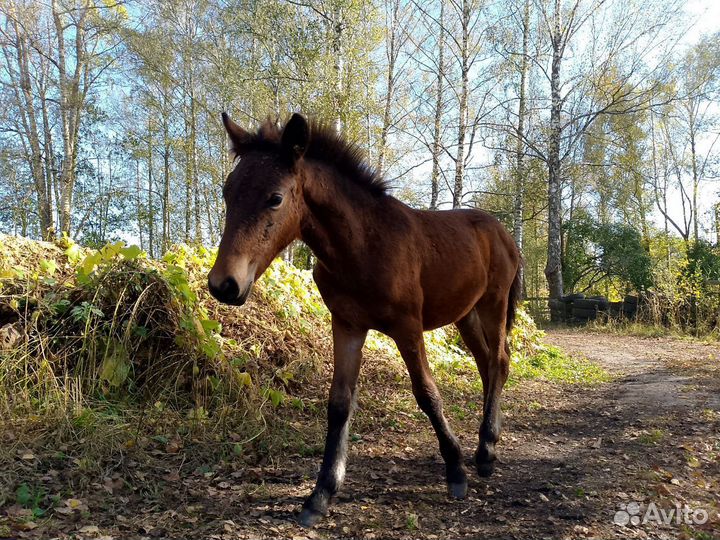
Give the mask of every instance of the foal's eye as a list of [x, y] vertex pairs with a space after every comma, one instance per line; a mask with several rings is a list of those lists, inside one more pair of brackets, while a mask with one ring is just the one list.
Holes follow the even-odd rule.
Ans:
[[274, 209], [278, 208], [282, 203], [283, 201], [283, 197], [282, 195], [278, 193], [273, 193], [269, 198], [267, 202], [267, 207]]

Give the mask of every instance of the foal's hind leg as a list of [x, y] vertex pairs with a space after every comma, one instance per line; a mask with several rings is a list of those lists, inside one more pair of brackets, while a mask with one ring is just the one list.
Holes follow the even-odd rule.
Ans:
[[483, 384], [484, 403], [483, 410], [483, 418], [479, 434], [479, 446], [474, 456], [479, 476], [489, 476], [493, 473], [496, 457], [495, 444], [499, 439], [501, 428], [500, 394], [509, 374], [509, 348], [506, 341], [505, 320], [506, 306], [502, 301], [494, 305], [479, 305], [457, 323], [462, 338], [476, 360]]
[[461, 448], [457, 439], [444, 416], [442, 408], [442, 399], [433, 379], [431, 371], [427, 362], [422, 330], [398, 337], [394, 336], [399, 350], [406, 364], [411, 380], [413, 393], [420, 408], [429, 418], [439, 440], [440, 451], [446, 465], [446, 475], [449, 493], [454, 498], [465, 498], [467, 491], [467, 476], [464, 468]]

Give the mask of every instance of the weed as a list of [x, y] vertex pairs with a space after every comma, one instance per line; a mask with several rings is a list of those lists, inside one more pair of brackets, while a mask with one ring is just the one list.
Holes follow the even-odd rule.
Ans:
[[645, 445], [655, 445], [661, 441], [665, 437], [665, 433], [662, 429], [656, 428], [642, 434], [638, 438], [638, 442]]
[[41, 507], [41, 505], [47, 494], [43, 488], [30, 486], [26, 483], [22, 483], [17, 488], [15, 494], [16, 503], [20, 506], [31, 511], [32, 513], [32, 518], [38, 518], [44, 516], [47, 510]]

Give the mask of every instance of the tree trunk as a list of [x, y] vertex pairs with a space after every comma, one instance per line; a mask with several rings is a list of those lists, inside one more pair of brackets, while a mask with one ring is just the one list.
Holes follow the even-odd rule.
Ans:
[[151, 258], [154, 258], [154, 226], [153, 187], [153, 168], [153, 149], [152, 145], [153, 139], [152, 124], [150, 116], [148, 116], [148, 129], [147, 162], [147, 178], [148, 182], [147, 193], [147, 208], [148, 230], [148, 253]]
[[561, 170], [560, 154], [561, 130], [561, 110], [562, 104], [560, 94], [560, 71], [563, 51], [560, 20], [560, 0], [555, 0], [554, 27], [552, 38], [553, 51], [551, 73], [551, 94], [550, 133], [548, 155], [548, 236], [547, 259], [545, 273], [548, 284], [549, 295], [551, 299], [560, 299], [563, 294], [562, 259]]
[[[24, 30], [19, 27], [17, 20], [17, 14], [11, 6], [12, 24], [15, 40], [15, 53], [18, 70], [18, 79], [12, 82], [12, 86], [20, 113], [19, 121], [26, 140], [26, 157], [35, 187], [36, 203], [39, 220], [40, 234], [43, 239], [47, 240], [54, 236], [51, 188], [48, 186], [43, 168], [42, 149], [40, 142], [39, 131], [30, 73], [30, 61], [28, 55], [28, 45]], [[3, 52], [9, 64], [10, 50], [3, 47]], [[8, 70], [9, 76], [12, 77], [12, 71]]]
[[692, 205], [693, 232], [694, 240], [696, 243], [699, 238], [698, 213], [698, 203], [699, 181], [697, 162], [696, 139], [696, 131], [694, 107], [694, 100], [691, 100], [688, 107], [689, 113], [689, 130], [690, 140], [691, 160], [692, 178], [693, 182]]
[[141, 200], [142, 193], [140, 175], [140, 164], [138, 159], [135, 160], [136, 168], [136, 201], [137, 209], [136, 216], [138, 229], [138, 233], [140, 244], [140, 249], [145, 249], [143, 229], [143, 219], [141, 207], [142, 207], [142, 198]]
[[[522, 252], [524, 231], [524, 174], [524, 147], [526, 104], [526, 83], [528, 67], [528, 45], [530, 29], [530, 0], [525, 0], [523, 22], [522, 55], [520, 69], [520, 80], [518, 114], [518, 121], [516, 133], [515, 191], [514, 212], [513, 235], [517, 246]], [[524, 278], [522, 265], [519, 271], [521, 282]]]
[[[52, 16], [55, 27], [57, 43], [57, 60], [59, 95], [58, 107], [61, 120], [61, 129], [63, 144], [63, 159], [60, 175], [60, 193], [59, 214], [60, 228], [63, 233], [70, 235], [72, 214], [73, 196], [76, 174], [80, 118], [84, 107], [86, 94], [88, 90], [88, 60], [85, 39], [85, 24], [90, 8], [84, 5], [77, 10], [73, 27], [74, 57], [68, 62], [64, 32], [66, 28], [63, 14], [58, 10], [57, 0], [52, 0], [51, 5]], [[72, 75], [67, 71], [72, 69]], [[84, 83], [81, 90], [81, 82]]]
[[431, 193], [430, 210], [438, 210], [440, 170], [440, 158], [441, 152], [443, 100], [444, 82], [445, 75], [444, 68], [445, 31], [444, 24], [444, 18], [445, 0], [440, 0], [439, 28], [438, 45], [438, 56], [436, 88], [436, 97], [433, 132], [432, 159], [431, 184]]
[[344, 56], [343, 37], [345, 26], [343, 18], [342, 8], [338, 5], [334, 10], [332, 18], [332, 32], [331, 43], [333, 58], [333, 67], [335, 78], [334, 82], [333, 103], [333, 111], [335, 115], [335, 126], [337, 133], [342, 133], [343, 129], [344, 105], [344, 101], [343, 97], [344, 87], [343, 81], [345, 60]]
[[387, 90], [385, 98], [383, 117], [383, 121], [381, 130], [377, 162], [377, 170], [378, 174], [382, 174], [383, 170], [387, 144], [387, 139], [391, 121], [392, 101], [393, 101], [395, 81], [395, 69], [398, 52], [398, 38], [397, 33], [399, 26], [398, 20], [400, 0], [393, 0], [392, 11], [392, 19], [388, 29], [390, 40], [387, 46], [388, 67], [387, 68]]
[[194, 225], [195, 241], [199, 246], [202, 242], [201, 207], [197, 160], [197, 148], [196, 109], [195, 96], [192, 72], [191, 74], [190, 107], [190, 138], [192, 173], [191, 179], [193, 188], [194, 200]]
[[456, 208], [460, 207], [462, 203], [464, 177], [465, 153], [465, 141], [467, 126], [467, 110], [469, 65], [468, 50], [469, 35], [470, 9], [469, 0], [463, 0], [462, 7], [461, 23], [462, 29], [461, 52], [461, 83], [458, 112], [458, 122], [457, 148], [455, 168], [455, 174], [452, 207]]
[[58, 82], [60, 98], [59, 103], [59, 109], [61, 120], [61, 129], [63, 145], [63, 158], [59, 180], [60, 193], [59, 210], [59, 221], [60, 231], [69, 235], [71, 222], [72, 182], [69, 159], [71, 151], [71, 143], [70, 138], [71, 128], [69, 124], [68, 95], [70, 84], [66, 70], [66, 54], [64, 34], [64, 22], [59, 12], [56, 0], [52, 0], [51, 6], [57, 41], [57, 54]]
[[163, 215], [162, 251], [163, 255], [170, 247], [170, 151], [171, 145], [168, 121], [169, 107], [167, 92], [166, 90], [163, 95], [163, 106], [164, 112], [162, 116], [163, 142], [163, 192], [162, 207]]

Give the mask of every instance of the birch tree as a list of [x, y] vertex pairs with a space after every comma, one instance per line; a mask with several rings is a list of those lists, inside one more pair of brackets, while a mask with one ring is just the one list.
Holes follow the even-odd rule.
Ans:
[[[604, 114], [623, 114], [645, 109], [652, 105], [660, 91], [661, 70], [668, 56], [668, 51], [674, 43], [675, 35], [669, 25], [676, 20], [680, 9], [680, 3], [655, 2], [650, 0], [641, 5], [605, 0], [552, 0], [549, 4], [535, 0], [549, 48], [549, 61], [538, 66], [543, 72], [549, 88], [549, 108], [547, 136], [531, 140], [526, 136], [525, 141], [535, 154], [546, 162], [548, 169], [548, 245], [545, 272], [551, 299], [563, 296], [562, 263], [563, 256], [562, 233], [562, 213], [563, 165], [574, 155], [583, 136], [597, 118]], [[603, 75], [610, 70], [615, 74], [615, 84], [609, 86]], [[567, 61], [566, 54], [573, 50], [572, 61]]]

